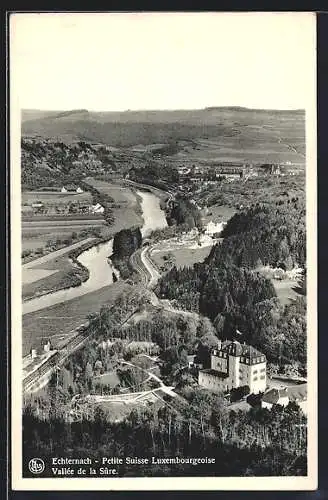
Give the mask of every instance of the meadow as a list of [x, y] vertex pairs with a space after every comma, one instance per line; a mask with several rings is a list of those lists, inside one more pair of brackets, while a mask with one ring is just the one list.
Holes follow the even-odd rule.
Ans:
[[151, 254], [151, 258], [157, 266], [161, 269], [165, 269], [168, 264], [176, 266], [177, 268], [188, 267], [192, 267], [196, 263], [203, 262], [210, 252], [212, 247], [208, 246], [209, 247], [203, 247], [198, 249], [182, 248], [173, 249], [169, 252], [165, 251], [158, 252], [154, 252]]
[[131, 188], [122, 186], [101, 180], [92, 178], [86, 178], [84, 181], [99, 191], [100, 194], [107, 195], [114, 199], [113, 207], [114, 221], [112, 225], [110, 226], [111, 234], [115, 234], [121, 230], [136, 226], [143, 226], [143, 220], [141, 214], [141, 210], [138, 198], [135, 193]]
[[22, 205], [29, 205], [35, 202], [40, 201], [48, 205], [63, 204], [67, 204], [71, 202], [92, 203], [92, 197], [90, 193], [86, 192], [80, 193], [72, 192], [62, 193], [59, 191], [22, 191], [21, 200]]
[[27, 250], [34, 251], [40, 248], [44, 248], [49, 240], [55, 241], [71, 237], [73, 232], [78, 233], [84, 230], [89, 230], [95, 227], [100, 227], [102, 236], [107, 236], [107, 232], [105, 222], [102, 215], [78, 214], [73, 214], [57, 215], [53, 213], [46, 215], [31, 215], [32, 209], [31, 204], [37, 202], [42, 202], [47, 209], [53, 210], [55, 206], [66, 206], [73, 202], [74, 203], [92, 204], [92, 196], [89, 192], [77, 193], [73, 192], [65, 193], [49, 191], [23, 191], [21, 195], [22, 213], [22, 222], [21, 226], [22, 236], [22, 251]]
[[110, 286], [108, 286], [96, 291], [56, 305], [24, 315], [22, 319], [23, 341], [23, 355], [27, 355], [33, 344], [39, 345], [42, 338], [51, 338], [54, 345], [64, 336], [68, 334], [87, 320], [87, 316], [91, 313], [99, 312], [102, 305], [111, 305], [117, 296], [130, 287], [123, 282], [118, 282]]

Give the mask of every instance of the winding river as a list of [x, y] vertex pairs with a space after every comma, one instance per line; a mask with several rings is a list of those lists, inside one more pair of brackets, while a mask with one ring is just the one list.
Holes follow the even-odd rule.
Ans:
[[[78, 261], [89, 270], [89, 279], [77, 287], [73, 287], [44, 295], [27, 301], [23, 303], [23, 315], [55, 305], [100, 289], [113, 283], [113, 272], [118, 278], [118, 272], [112, 265], [108, 257], [112, 256], [113, 246], [113, 240], [95, 246], [84, 252], [78, 257]], [[164, 211], [160, 208], [160, 199], [152, 193], [138, 191], [137, 193], [141, 199], [142, 215], [144, 222], [141, 231], [143, 237], [148, 236], [152, 230], [164, 228], [167, 224]]]

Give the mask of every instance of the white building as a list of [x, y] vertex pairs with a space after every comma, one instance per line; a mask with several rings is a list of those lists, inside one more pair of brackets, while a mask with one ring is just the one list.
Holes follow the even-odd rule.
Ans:
[[30, 352], [31, 356], [32, 360], [33, 359], [37, 358], [37, 350], [36, 348], [32, 348]]
[[295, 402], [301, 407], [302, 411], [306, 414], [307, 410], [307, 383], [297, 385], [283, 388], [273, 388], [266, 392], [263, 396], [261, 403], [261, 407], [271, 410], [274, 405], [287, 406], [291, 402]]
[[98, 203], [95, 205], [91, 206], [91, 212], [96, 214], [98, 213], [100, 214], [104, 213], [104, 207]]
[[214, 236], [212, 235], [217, 234], [221, 233], [221, 232], [226, 224], [226, 223], [223, 222], [215, 223], [212, 221], [211, 221], [206, 225], [205, 230], [205, 234], [209, 236]]
[[62, 187], [61, 192], [62, 193], [67, 193], [67, 189], [64, 187]]
[[279, 405], [283, 406], [287, 406], [289, 402], [288, 391], [287, 393], [287, 388], [272, 388], [264, 394], [261, 403], [261, 407], [263, 408], [272, 409], [273, 405], [279, 404]]
[[76, 190], [76, 192], [80, 194], [81, 193], [83, 193], [83, 191], [79, 186]]
[[211, 369], [200, 370], [198, 379], [199, 385], [215, 392], [220, 392], [247, 385], [250, 389], [250, 393], [258, 394], [260, 392], [264, 392], [266, 388], [266, 357], [253, 347], [236, 341], [227, 341], [222, 346], [220, 341], [218, 348], [213, 350], [211, 356]]

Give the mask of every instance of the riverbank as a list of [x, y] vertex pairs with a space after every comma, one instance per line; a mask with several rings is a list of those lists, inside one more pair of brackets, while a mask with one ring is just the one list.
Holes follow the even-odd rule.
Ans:
[[142, 246], [142, 239], [147, 237], [155, 230], [161, 230], [167, 227], [167, 222], [165, 213], [161, 205], [161, 201], [158, 197], [151, 193], [147, 192], [136, 191], [136, 195], [140, 200], [143, 217], [143, 225], [140, 229], [137, 227], [126, 230], [124, 235], [117, 233], [114, 238], [114, 250], [112, 258], [114, 265], [118, 268], [123, 279], [129, 279], [136, 283], [139, 278], [138, 271], [136, 274], [135, 264], [132, 258], [133, 254]]
[[86, 242], [79, 247], [72, 250], [66, 249], [68, 252], [59, 257], [55, 257], [39, 269], [36, 268], [32, 270], [52, 273], [42, 279], [36, 280], [27, 284], [23, 285], [22, 295], [23, 303], [46, 295], [58, 292], [62, 290], [66, 290], [80, 286], [88, 280], [90, 276], [89, 269], [78, 260], [79, 256], [91, 249], [110, 241], [112, 237], [106, 237], [102, 238], [95, 238], [90, 241]]
[[143, 221], [141, 204], [141, 200], [136, 195], [134, 191], [131, 187], [125, 186], [111, 182], [88, 177], [85, 180], [86, 185], [88, 185], [99, 192], [100, 196], [103, 195], [112, 199], [111, 209], [113, 213], [114, 220], [109, 227], [111, 231], [112, 236], [120, 230], [143, 225]]
[[[141, 216], [142, 212], [142, 197], [133, 189], [124, 187], [93, 179], [88, 177], [87, 182], [93, 190], [97, 190], [101, 194], [109, 196], [113, 199], [112, 208], [113, 216], [115, 220], [110, 225], [104, 226], [103, 237], [93, 238], [93, 242], [78, 249], [59, 258], [55, 257], [48, 260], [46, 265], [38, 269], [35, 268], [34, 274], [39, 274], [40, 279], [32, 279], [27, 283], [23, 283], [22, 296], [24, 302], [38, 298], [43, 296], [72, 288], [77, 287], [88, 281], [90, 275], [89, 270], [77, 259], [81, 254], [93, 247], [109, 241], [120, 230], [129, 228], [136, 225], [142, 226], [144, 222]], [[60, 249], [66, 253], [64, 246]], [[51, 256], [51, 252], [45, 255]]]

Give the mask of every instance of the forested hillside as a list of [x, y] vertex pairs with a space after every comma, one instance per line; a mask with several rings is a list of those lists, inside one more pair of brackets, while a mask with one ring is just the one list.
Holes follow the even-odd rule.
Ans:
[[306, 247], [304, 203], [297, 199], [293, 199], [289, 203], [265, 206], [257, 205], [235, 215], [227, 225], [223, 233], [224, 239], [222, 243], [214, 247], [204, 263], [196, 264], [191, 268], [172, 269], [159, 281], [156, 291], [160, 297], [175, 300], [177, 304], [185, 309], [196, 311], [209, 318], [213, 322], [218, 338], [235, 338], [236, 330], [242, 332], [239, 339], [257, 347], [265, 354], [270, 362], [281, 366], [295, 363], [302, 372], [306, 369], [306, 298], [301, 295], [297, 299], [283, 307], [279, 301], [272, 283], [254, 269], [258, 266], [267, 265], [284, 267], [288, 270], [294, 266], [305, 266], [305, 251]]
[[241, 267], [253, 268], [265, 265], [290, 269], [296, 266], [304, 268], [306, 260], [305, 204], [304, 200], [295, 197], [284, 202], [280, 201], [266, 206], [258, 204], [245, 211], [240, 211], [233, 216], [223, 230], [222, 235], [225, 239], [221, 246], [215, 247], [210, 257], [216, 264], [229, 261]]
[[21, 177], [22, 189], [38, 189], [44, 187], [59, 187], [65, 184], [75, 183], [81, 181], [92, 169], [101, 167], [105, 171], [110, 167], [115, 167], [114, 163], [105, 148], [101, 147], [95, 148], [91, 145], [82, 141], [75, 142], [74, 144], [68, 145], [60, 141], [49, 139], [43, 139], [37, 138], [22, 138], [21, 145]]
[[[26, 408], [23, 418], [24, 475], [31, 476], [27, 466], [29, 457], [42, 456], [49, 465], [53, 456], [70, 457], [73, 449], [78, 456], [99, 459], [99, 453], [108, 457], [150, 457], [150, 465], [129, 465], [125, 463], [119, 466], [119, 476], [277, 476], [303, 476], [307, 474], [307, 463], [306, 459], [307, 441], [306, 430], [301, 427], [301, 432], [295, 427], [306, 422], [305, 417], [293, 403], [286, 408], [278, 407], [271, 410], [252, 409], [248, 412], [228, 412], [224, 406], [223, 399], [204, 390], [187, 390], [185, 404], [176, 402], [173, 407], [169, 404], [158, 410], [154, 407], [135, 410], [122, 422], [114, 423], [107, 422], [100, 409], [96, 410], [94, 420], [84, 420], [74, 423], [68, 423], [59, 415], [54, 414], [50, 421], [42, 421]], [[205, 458], [211, 457], [212, 463], [151, 464], [151, 457], [178, 457], [185, 460], [189, 457]], [[48, 464], [44, 475], [51, 474]]]

